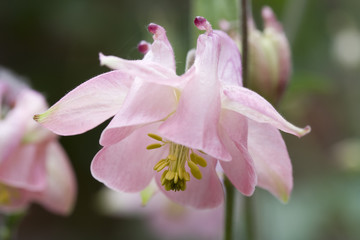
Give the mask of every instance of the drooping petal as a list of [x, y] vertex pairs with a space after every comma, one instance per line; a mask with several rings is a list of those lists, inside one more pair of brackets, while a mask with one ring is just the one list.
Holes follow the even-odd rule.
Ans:
[[1, 162], [0, 167], [0, 181], [6, 184], [17, 188], [21, 188], [25, 189], [29, 191], [39, 191], [44, 189], [46, 185], [46, 169], [45, 165], [46, 157], [46, 142], [41, 144], [23, 144], [16, 149], [10, 156]]
[[156, 133], [156, 130], [159, 124], [153, 124], [138, 129], [129, 136], [116, 144], [105, 147], [100, 150], [94, 158], [91, 165], [92, 176], [109, 187], [115, 190], [129, 192], [135, 192], [144, 189], [150, 182], [153, 176], [154, 172], [153, 168], [157, 161], [158, 161], [163, 157], [166, 147], [158, 148], [160, 149], [147, 150], [146, 147], [154, 142], [154, 140], [146, 135], [149, 133]]
[[76, 194], [76, 182], [75, 177], [68, 158], [64, 151], [58, 142], [54, 141], [48, 145], [47, 150], [46, 168], [47, 170], [47, 184], [45, 189], [41, 192], [33, 193], [33, 197], [40, 203], [50, 210], [57, 213], [65, 215], [70, 213], [72, 209], [75, 202]]
[[246, 117], [242, 116], [235, 112], [227, 110], [223, 110], [221, 117], [222, 134], [222, 138], [226, 147], [232, 156], [232, 160], [228, 162], [220, 161], [220, 164], [225, 174], [236, 188], [243, 194], [247, 196], [252, 195], [255, 189], [257, 182], [257, 178], [253, 161], [249, 153], [248, 154], [247, 143], [248, 132], [247, 130], [248, 126]]
[[218, 75], [220, 80], [223, 84], [227, 84], [239, 86], [242, 86], [242, 78], [241, 59], [239, 50], [235, 42], [225, 33], [217, 30], [213, 33], [219, 36], [221, 48], [219, 58]]
[[14, 108], [9, 111], [4, 120], [0, 120], [0, 162], [8, 157], [20, 143], [25, 135], [31, 122], [31, 117], [38, 111], [46, 106], [44, 98], [38, 93], [34, 91], [26, 89], [24, 89], [19, 92], [15, 102]]
[[218, 129], [218, 125], [220, 114], [220, 94], [219, 90], [220, 84], [217, 77], [217, 71], [219, 52], [219, 40], [217, 35], [206, 35], [204, 34], [199, 37], [194, 67], [193, 71], [189, 81], [182, 92], [176, 113], [164, 122], [159, 129], [160, 133], [166, 138], [174, 142], [196, 149], [202, 150], [216, 158], [226, 160], [230, 160], [231, 156], [226, 150], [219, 138]]
[[309, 125], [304, 128], [299, 128], [287, 121], [277, 112], [273, 106], [262, 97], [258, 94], [248, 89], [242, 87], [230, 86], [224, 86], [223, 90], [226, 97], [221, 104], [223, 108], [235, 111], [251, 119], [260, 123], [267, 123], [285, 132], [290, 133], [299, 137], [303, 136], [310, 132], [311, 129]]
[[[181, 204], [193, 207], [202, 209], [207, 208], [214, 208], [222, 203], [224, 199], [224, 194], [221, 182], [220, 182], [215, 170], [215, 166], [216, 162], [213, 158], [209, 157], [205, 157], [208, 164], [205, 168], [201, 168], [202, 178], [201, 180], [195, 179], [192, 175], [190, 181], [186, 182], [186, 187], [185, 191], [166, 191], [162, 185], [160, 180], [161, 176], [161, 172], [156, 175], [156, 181], [159, 187], [164, 194], [173, 201]], [[186, 168], [189, 173], [191, 171], [187, 168]]]
[[267, 190], [284, 202], [287, 202], [293, 186], [292, 167], [285, 143], [279, 131], [269, 124], [258, 123], [254, 121], [249, 120], [249, 128], [248, 147], [250, 154], [254, 161], [258, 178], [258, 185]]
[[108, 146], [117, 142], [118, 142], [130, 134], [136, 129], [142, 125], [161, 120], [168, 116], [171, 112], [175, 111], [176, 105], [176, 99], [174, 91], [171, 87], [149, 83], [144, 83], [141, 79], [136, 79], [133, 84], [120, 110], [112, 120], [108, 126], [101, 135], [100, 144], [104, 146]]
[[93, 128], [118, 112], [128, 91], [129, 84], [133, 79], [123, 71], [112, 71], [95, 77], [80, 85], [66, 95], [44, 113], [35, 116], [34, 119], [47, 128], [60, 135], [71, 135], [83, 133]]

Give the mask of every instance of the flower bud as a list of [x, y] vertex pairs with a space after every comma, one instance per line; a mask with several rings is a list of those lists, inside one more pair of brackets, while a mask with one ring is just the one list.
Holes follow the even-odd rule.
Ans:
[[264, 31], [262, 32], [256, 29], [251, 19], [250, 21], [249, 32], [249, 88], [259, 93], [260, 94], [273, 104], [277, 104], [284, 93], [290, 77], [291, 69], [291, 56], [289, 44], [281, 25], [277, 20], [276, 17], [270, 7], [264, 7], [262, 10], [262, 16], [264, 23]]

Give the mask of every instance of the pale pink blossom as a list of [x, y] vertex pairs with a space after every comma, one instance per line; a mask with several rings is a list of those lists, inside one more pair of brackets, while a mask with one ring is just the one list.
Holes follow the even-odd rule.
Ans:
[[26, 84], [19, 82], [13, 74], [7, 70], [1, 68], [0, 71], [0, 211], [5, 212], [17, 211], [25, 208], [32, 202], [36, 202], [42, 205], [51, 211], [60, 214], [68, 214], [71, 210], [74, 203], [76, 192], [76, 186], [74, 176], [67, 156], [57, 140], [55, 135], [46, 129], [35, 123], [32, 119], [33, 114], [46, 109], [47, 105], [42, 95], [29, 88]]
[[[141, 193], [131, 193], [117, 192], [107, 188], [101, 189], [98, 195], [97, 202], [97, 209], [103, 214], [113, 217], [128, 218], [132, 218], [136, 217], [144, 220], [147, 227], [150, 230], [160, 239], [201, 239], [214, 240], [221, 239], [223, 232], [223, 220], [224, 216], [223, 205], [210, 209], [194, 209], [177, 204], [169, 200], [165, 195], [160, 192], [151, 184], [145, 190], [156, 191], [149, 201], [145, 204]], [[150, 190], [149, 188], [155, 188]]]
[[224, 32], [212, 30], [211, 26], [203, 17], [196, 17], [195, 24], [198, 28], [207, 31], [198, 37], [195, 62], [182, 76], [176, 76], [174, 54], [163, 27], [151, 23], [147, 29], [154, 35], [154, 42], [143, 48], [147, 55], [141, 60], [128, 60], [100, 54], [101, 63], [115, 70], [98, 76], [82, 84], [70, 92], [43, 114], [36, 115], [35, 119], [43, 125], [58, 134], [65, 135], [79, 134], [94, 127], [115, 114], [115, 116], [103, 132], [99, 141], [103, 147], [94, 158], [90, 169], [94, 177], [112, 189], [127, 192], [137, 192], [145, 188], [154, 176], [162, 192], [175, 202], [198, 208], [214, 208], [223, 202], [223, 189], [215, 170], [215, 166], [219, 161], [225, 173], [237, 189], [246, 196], [252, 195], [257, 185], [266, 189], [286, 202], [292, 188], [292, 168], [285, 144], [278, 129], [300, 137], [309, 132], [310, 128], [299, 128], [286, 121], [266, 100], [256, 93], [242, 86], [240, 54], [236, 45]]

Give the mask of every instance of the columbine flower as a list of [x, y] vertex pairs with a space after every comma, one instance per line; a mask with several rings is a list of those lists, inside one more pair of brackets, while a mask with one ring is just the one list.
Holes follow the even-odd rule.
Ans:
[[0, 211], [9, 212], [19, 210], [25, 208], [30, 202], [37, 202], [54, 212], [61, 214], [66, 214], [70, 212], [75, 198], [76, 189], [74, 177], [66, 155], [56, 138], [54, 134], [35, 123], [32, 119], [33, 114], [39, 111], [45, 110], [47, 107], [43, 97], [38, 93], [32, 90], [26, 85], [20, 82], [8, 71], [4, 69], [0, 69]]
[[153, 181], [146, 189], [146, 191], [156, 191], [152, 198], [144, 206], [143, 199], [139, 193], [132, 193], [116, 192], [107, 188], [101, 189], [98, 195], [97, 202], [98, 210], [103, 214], [113, 217], [129, 218], [136, 217], [143, 219], [147, 227], [156, 235], [158, 239], [221, 239], [223, 228], [223, 205], [210, 209], [193, 209], [177, 204], [165, 197], [165, 195], [158, 191], [155, 182], [153, 187]]
[[163, 28], [155, 24], [150, 24], [148, 28], [154, 35], [154, 43], [143, 48], [148, 50], [143, 60], [132, 61], [110, 56], [100, 55], [101, 63], [117, 70], [96, 77], [84, 83], [69, 93], [47, 111], [34, 117], [38, 122], [58, 134], [67, 135], [82, 133], [94, 127], [112, 115], [116, 114], [101, 136], [100, 143], [104, 148], [95, 156], [91, 166], [93, 176], [111, 188], [127, 192], [135, 192], [144, 189], [154, 176], [161, 190], [171, 199], [177, 202], [199, 208], [215, 207], [223, 201], [223, 189], [215, 171], [215, 166], [219, 161], [225, 173], [237, 189], [245, 195], [252, 195], [256, 184], [265, 188], [286, 202], [292, 187], [291, 163], [283, 140], [278, 129], [301, 137], [310, 131], [309, 127], [301, 130], [288, 122], [263, 98], [254, 92], [242, 87], [240, 54], [236, 45], [224, 32], [212, 30], [211, 26], [203, 17], [196, 17], [195, 26], [207, 32], [199, 36], [198, 40], [194, 65], [180, 77], [175, 74], [175, 64], [173, 52]]

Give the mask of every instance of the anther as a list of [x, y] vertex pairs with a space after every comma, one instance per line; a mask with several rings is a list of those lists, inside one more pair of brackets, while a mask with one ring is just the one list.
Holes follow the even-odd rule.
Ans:
[[158, 141], [162, 141], [162, 137], [159, 136], [155, 134], [149, 133], [148, 136]]
[[159, 172], [167, 166], [169, 165], [169, 162], [163, 162], [162, 164], [157, 167], [158, 168], [153, 170], [156, 170], [158, 172]]
[[178, 173], [176, 171], [174, 178], [174, 183], [176, 184], [178, 181]]
[[162, 147], [162, 144], [156, 143], [155, 144], [151, 144], [146, 147], [146, 149], [150, 150]]
[[188, 160], [188, 165], [190, 168], [192, 174], [195, 178], [200, 179], [202, 178], [202, 175], [198, 167], [194, 162], [190, 160], [189, 162]]
[[168, 171], [165, 177], [167, 180], [171, 180], [174, 179], [175, 175], [176, 174], [172, 171]]
[[195, 178], [200, 180], [201, 178], [202, 180], [202, 175], [199, 169], [197, 172], [197, 170], [191, 169], [191, 173]]
[[164, 163], [166, 163], [166, 159], [163, 159], [161, 160], [155, 165], [153, 169], [155, 170], [159, 169], [157, 168]]
[[177, 158], [173, 155], [169, 154], [167, 158], [172, 161], [175, 161], [176, 159]]
[[192, 161], [197, 164], [201, 166], [202, 167], [206, 167], [207, 165], [207, 164], [206, 160], [202, 157], [194, 153], [191, 153], [190, 155], [191, 161]]
[[179, 179], [180, 177], [181, 180], [184, 179], [184, 172], [180, 167], [178, 170]]

